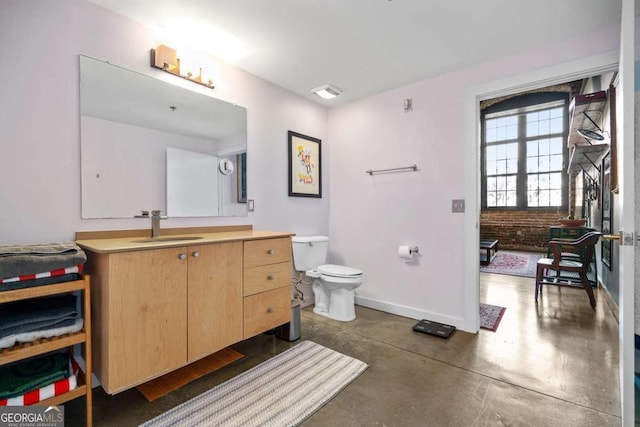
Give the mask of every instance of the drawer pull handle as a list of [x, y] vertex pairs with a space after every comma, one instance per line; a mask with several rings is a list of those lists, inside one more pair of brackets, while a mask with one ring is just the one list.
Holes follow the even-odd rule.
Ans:
[[182, 253], [181, 252], [178, 256], [179, 259], [181, 260], [185, 260], [187, 258], [186, 254]]
[[272, 255], [274, 254], [274, 250], [272, 249], [268, 249], [267, 252], [268, 255]]
[[271, 281], [275, 280], [275, 277], [272, 275], [268, 275], [267, 278], [270, 282]]
[[192, 256], [196, 258], [200, 256], [200, 255], [199, 251], [194, 251], [192, 254]]
[[267, 310], [268, 313], [273, 313], [275, 310], [273, 308], [269, 307]]

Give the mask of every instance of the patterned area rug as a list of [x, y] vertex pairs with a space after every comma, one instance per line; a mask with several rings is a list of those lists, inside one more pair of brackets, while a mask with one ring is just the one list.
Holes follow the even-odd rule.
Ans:
[[144, 427], [181, 426], [295, 426], [309, 417], [367, 369], [368, 365], [361, 361], [309, 341], [305, 341], [284, 352], [143, 424]]
[[501, 250], [497, 252], [495, 257], [489, 265], [484, 266], [480, 266], [480, 272], [492, 273], [528, 277], [535, 277], [537, 261], [546, 255], [539, 253], [509, 251], [503, 251]]
[[492, 331], [496, 331], [507, 308], [498, 306], [487, 304], [480, 303], [480, 328], [487, 329]]

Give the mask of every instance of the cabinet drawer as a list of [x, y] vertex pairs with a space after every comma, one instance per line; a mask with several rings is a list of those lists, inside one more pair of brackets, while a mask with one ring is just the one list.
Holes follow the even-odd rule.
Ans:
[[288, 236], [287, 238], [282, 238], [247, 241], [244, 242], [244, 267], [247, 268], [290, 261], [291, 257], [291, 240]]
[[244, 296], [247, 296], [266, 291], [282, 287], [286, 287], [290, 284], [291, 276], [291, 262], [280, 263], [244, 269]]
[[280, 288], [246, 297], [244, 299], [244, 338], [246, 339], [281, 325], [290, 321], [291, 313], [291, 295], [290, 286]]

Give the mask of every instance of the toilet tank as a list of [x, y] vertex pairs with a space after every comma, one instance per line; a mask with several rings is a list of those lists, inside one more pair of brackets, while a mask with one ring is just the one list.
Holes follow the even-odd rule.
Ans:
[[292, 236], [292, 246], [294, 266], [295, 270], [303, 272], [308, 270], [312, 270], [321, 265], [326, 264], [326, 259], [327, 255], [329, 238], [327, 236], [315, 235], [308, 236]]

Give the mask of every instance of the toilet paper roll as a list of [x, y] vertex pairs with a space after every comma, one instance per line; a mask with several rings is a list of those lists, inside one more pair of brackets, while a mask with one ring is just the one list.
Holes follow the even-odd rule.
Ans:
[[412, 247], [410, 246], [399, 246], [398, 250], [398, 254], [402, 259], [409, 260], [413, 259], [413, 254]]

